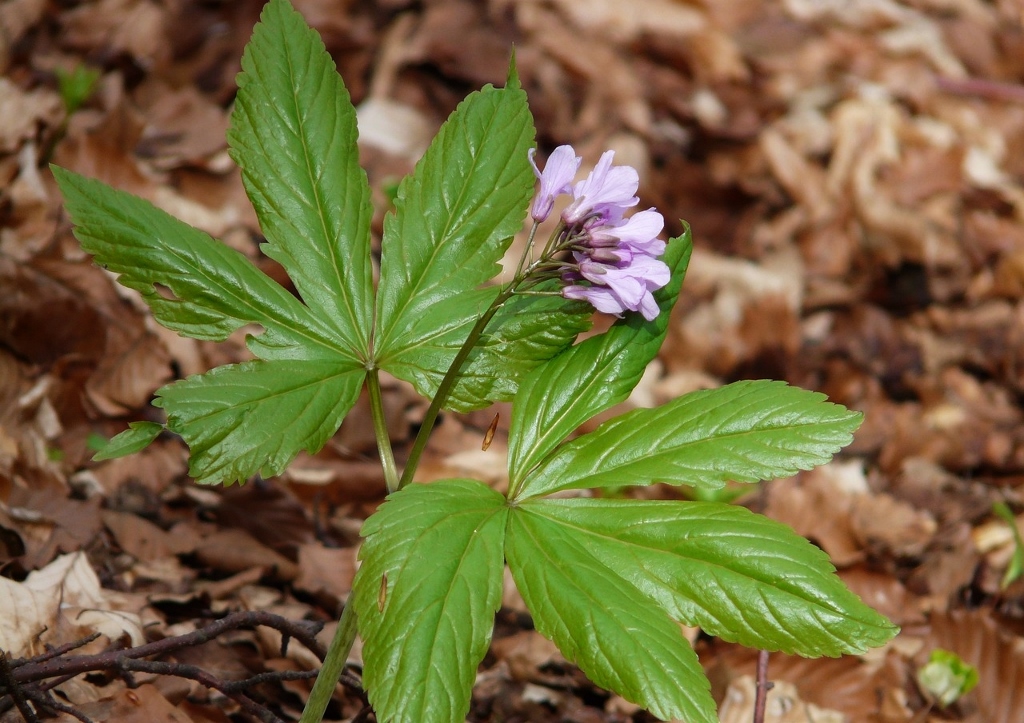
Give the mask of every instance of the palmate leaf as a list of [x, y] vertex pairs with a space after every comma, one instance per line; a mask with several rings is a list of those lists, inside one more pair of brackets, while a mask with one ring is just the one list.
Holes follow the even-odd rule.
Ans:
[[700, 627], [707, 633], [751, 647], [814, 656], [864, 653], [866, 649], [884, 644], [896, 634], [897, 628], [848, 590], [836, 574], [826, 554], [784, 525], [736, 506], [707, 502], [646, 501], [573, 498], [569, 499], [528, 500], [519, 508], [543, 520], [546, 546], [553, 526], [583, 548], [675, 620]]
[[356, 145], [356, 116], [346, 88], [319, 36], [285, 0], [272, 0], [265, 7], [241, 61], [242, 69], [228, 137], [232, 157], [241, 168], [243, 181], [267, 240], [261, 249], [284, 266], [306, 304], [321, 318], [327, 321], [353, 353], [365, 360], [370, 356], [369, 339], [372, 317], [372, 278], [370, 255], [370, 191]]
[[192, 338], [219, 341], [246, 324], [260, 324], [265, 333], [247, 340], [251, 350], [262, 358], [357, 358], [346, 350], [329, 327], [278, 284], [261, 272], [242, 254], [164, 212], [144, 200], [58, 167], [51, 167], [65, 200], [65, 207], [75, 225], [74, 232], [84, 250], [92, 255], [98, 264], [119, 275], [120, 284], [138, 291], [163, 326]]
[[240, 253], [172, 217], [143, 200], [65, 170], [54, 168], [79, 240], [98, 263], [119, 274], [119, 282], [140, 292], [161, 324], [193, 338], [219, 340], [246, 324], [260, 324], [265, 332], [247, 338], [247, 345], [262, 360], [217, 370], [161, 388], [156, 404], [167, 409], [169, 430], [182, 436], [191, 449], [190, 472], [201, 483], [228, 483], [245, 479], [258, 471], [277, 475], [300, 450], [317, 451], [333, 433], [356, 400], [366, 370], [337, 334], [292, 295], [260, 271]]
[[[354, 109], [323, 43], [285, 0], [270, 0], [246, 50], [229, 142], [268, 241], [263, 250], [282, 263], [309, 307], [303, 304], [239, 253], [135, 197], [61, 169], [53, 169], [83, 247], [102, 265], [119, 274], [121, 283], [140, 292], [161, 324], [186, 336], [220, 341], [247, 324], [259, 324], [264, 332], [246, 340], [259, 361], [222, 368], [162, 388], [155, 403], [167, 409], [168, 429], [182, 436], [191, 449], [190, 471], [201, 483], [233, 482], [257, 473], [279, 474], [301, 449], [315, 453], [335, 431], [356, 400], [365, 374], [372, 314], [372, 282], [369, 249], [370, 191], [358, 163]], [[145, 444], [144, 435], [133, 430], [118, 437], [120, 443]]]
[[190, 447], [190, 474], [201, 482], [215, 481], [229, 483], [244, 480], [258, 472], [267, 477], [281, 473], [301, 449], [311, 453], [319, 451], [336, 430], [357, 399], [366, 373], [361, 365], [354, 361], [284, 360], [269, 362], [257, 361], [219, 367], [203, 375], [194, 376], [159, 389], [154, 404], [167, 409], [168, 428], [182, 435]]
[[532, 615], [537, 630], [554, 641], [566, 659], [576, 663], [593, 682], [641, 705], [661, 719], [681, 719], [691, 723], [712, 723], [718, 720], [708, 681], [695, 654], [678, 627], [663, 610], [607, 565], [570, 527], [535, 510], [535, 500], [512, 508], [504, 549], [513, 578]]
[[520, 499], [571, 489], [627, 485], [644, 485], [660, 482], [717, 488], [727, 481], [748, 482], [778, 478], [826, 463], [838, 450], [852, 440], [852, 433], [859, 425], [863, 415], [825, 401], [825, 395], [792, 387], [780, 381], [740, 381], [717, 389], [693, 392], [655, 409], [637, 409], [601, 425], [594, 431], [565, 444], [525, 478], [515, 495]]
[[363, 639], [363, 681], [378, 718], [381, 722], [422, 723], [430, 721], [462, 721], [466, 716], [477, 668], [487, 651], [501, 597], [503, 570], [503, 541], [509, 508], [500, 494], [474, 480], [444, 480], [427, 485], [413, 484], [390, 496], [362, 528], [365, 541], [360, 552], [361, 565], [353, 585], [353, 597], [360, 635]]
[[577, 427], [595, 415], [626, 399], [661, 346], [667, 331], [670, 313], [679, 293], [692, 250], [692, 238], [688, 225], [683, 235], [670, 240], [663, 259], [672, 271], [671, 282], [654, 294], [662, 312], [650, 323], [638, 314], [630, 314], [618, 321], [605, 333], [592, 337], [549, 360], [524, 378], [515, 399], [509, 441], [509, 468], [511, 497], [526, 475]]
[[376, 350], [378, 366], [396, 376], [411, 382], [423, 396], [432, 397], [437, 385], [475, 321], [486, 310], [498, 290], [478, 288], [499, 272], [498, 262], [522, 223], [535, 180], [526, 154], [533, 142], [534, 128], [524, 92], [518, 87], [499, 89], [489, 86], [468, 96], [445, 123], [412, 174], [400, 183], [394, 213], [385, 219], [377, 313]]

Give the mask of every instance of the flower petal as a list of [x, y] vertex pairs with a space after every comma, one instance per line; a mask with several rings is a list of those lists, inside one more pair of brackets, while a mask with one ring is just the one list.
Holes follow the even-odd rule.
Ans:
[[529, 149], [529, 160], [540, 183], [540, 187], [531, 206], [531, 217], [538, 223], [546, 219], [552, 210], [555, 198], [559, 195], [570, 192], [573, 179], [582, 161], [580, 157], [576, 156], [572, 147], [568, 145], [562, 145], [553, 150], [550, 155], [543, 171], [539, 169], [534, 161], [535, 149]]

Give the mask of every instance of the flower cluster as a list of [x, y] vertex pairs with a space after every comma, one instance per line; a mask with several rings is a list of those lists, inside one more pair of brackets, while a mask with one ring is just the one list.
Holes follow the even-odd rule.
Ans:
[[663, 216], [653, 209], [638, 212], [627, 218], [625, 212], [637, 204], [638, 173], [630, 166], [612, 166], [613, 151], [605, 152], [597, 165], [585, 180], [572, 184], [581, 162], [570, 145], [553, 150], [543, 171], [537, 168], [531, 151], [530, 160], [539, 181], [539, 189], [531, 207], [531, 217], [538, 223], [546, 219], [553, 209], [555, 197], [566, 193], [573, 199], [562, 212], [555, 249], [569, 251], [570, 260], [560, 267], [559, 273], [565, 285], [562, 290], [563, 297], [588, 301], [599, 311], [619, 316], [626, 311], [638, 311], [649, 321], [657, 317], [659, 308], [651, 293], [668, 284], [671, 275], [667, 265], [658, 259], [664, 252], [666, 243], [657, 238], [664, 226]]

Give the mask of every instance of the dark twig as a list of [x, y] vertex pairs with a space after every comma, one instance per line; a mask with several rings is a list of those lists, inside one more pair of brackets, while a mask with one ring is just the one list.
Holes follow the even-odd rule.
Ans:
[[[261, 684], [314, 678], [316, 671], [272, 671], [261, 673], [240, 681], [223, 681], [196, 666], [146, 659], [167, 655], [184, 648], [202, 645], [231, 630], [264, 626], [278, 630], [282, 635], [282, 656], [290, 639], [296, 639], [322, 660], [327, 652], [315, 637], [323, 624], [292, 621], [265, 611], [245, 611], [230, 615], [193, 632], [130, 648], [116, 646], [94, 655], [67, 655], [71, 651], [98, 637], [94, 636], [55, 648], [33, 658], [13, 660], [4, 657], [0, 663], [0, 693], [5, 694], [0, 700], [0, 710], [8, 710], [15, 704], [27, 723], [36, 723], [38, 719], [29, 702], [41, 710], [64, 712], [85, 723], [93, 722], [54, 698], [47, 692], [62, 682], [82, 673], [103, 670], [117, 672], [131, 688], [137, 685], [133, 674], [140, 672], [191, 679], [232, 699], [249, 715], [264, 723], [283, 723], [273, 712], [250, 697], [245, 690]], [[349, 686], [359, 687], [360, 682], [356, 676], [349, 674], [342, 680]]]
[[71, 656], [39, 662], [34, 659], [23, 661], [13, 667], [12, 676], [13, 682], [26, 683], [56, 676], [119, 668], [120, 659], [138, 659], [166, 655], [183, 648], [197, 646], [210, 641], [226, 631], [260, 625], [273, 628], [298, 640], [322, 660], [326, 653], [322, 645], [316, 640], [314, 627], [320, 626], [294, 622], [264, 611], [246, 611], [232, 614], [205, 627], [186, 634], [127, 649], [107, 651], [93, 655]]
[[12, 668], [6, 651], [0, 650], [0, 678], [4, 689], [8, 690], [14, 704], [18, 709], [24, 719], [28, 723], [38, 723], [38, 719], [34, 711], [26, 699], [24, 694], [19, 685], [14, 682]]
[[[239, 683], [246, 683], [250, 681], [240, 681], [234, 684], [229, 684], [211, 675], [197, 666], [183, 664], [125, 658], [118, 662], [121, 669], [129, 673], [142, 672], [160, 675], [179, 677], [194, 680], [206, 687], [220, 692], [237, 703], [248, 713], [264, 723], [284, 723], [281, 719], [237, 688]], [[281, 671], [288, 673], [295, 671]]]
[[72, 707], [59, 701], [51, 695], [41, 690], [30, 688], [26, 688], [26, 694], [40, 709], [64, 713], [75, 718], [83, 723], [95, 723], [91, 719], [86, 716]]
[[767, 676], [769, 657], [768, 651], [764, 650], [760, 650], [758, 654], [756, 677], [756, 684], [755, 701], [753, 723], [764, 723], [765, 718], [767, 695], [768, 691], [775, 685], [767, 680]]
[[[63, 655], [88, 644], [99, 638], [101, 634], [97, 632], [84, 637], [56, 647], [48, 648], [46, 652], [32, 658], [32, 662], [43, 662]], [[17, 667], [27, 661], [20, 659], [11, 659], [12, 667]]]

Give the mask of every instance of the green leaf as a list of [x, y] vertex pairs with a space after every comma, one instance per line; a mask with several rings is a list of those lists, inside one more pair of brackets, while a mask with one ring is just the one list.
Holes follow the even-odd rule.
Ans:
[[285, 0], [272, 0], [265, 7], [241, 61], [242, 69], [228, 138], [232, 157], [240, 167], [244, 184], [268, 242], [261, 249], [284, 266], [306, 304], [334, 330], [356, 357], [368, 359], [372, 316], [372, 274], [370, 256], [371, 195], [365, 173], [358, 164], [356, 117], [348, 92], [319, 36]]
[[302, 448], [311, 453], [318, 451], [334, 433], [357, 399], [366, 371], [356, 361], [282, 360], [273, 362], [255, 361], [220, 367], [161, 388], [153, 404], [167, 409], [169, 429], [181, 435], [190, 447], [190, 474], [202, 483], [243, 481], [258, 472], [266, 476], [280, 474]]
[[1014, 539], [1014, 550], [1000, 584], [1001, 589], [1005, 590], [1010, 585], [1024, 575], [1024, 540], [1017, 525], [1015, 517], [1009, 507], [1004, 502], [998, 501], [993, 504], [993, 510], [1009, 527]]
[[929, 662], [918, 671], [917, 680], [922, 689], [935, 699], [942, 708], [948, 707], [975, 688], [980, 680], [977, 668], [965, 662], [956, 653], [942, 649], [935, 649], [930, 653]]
[[75, 113], [93, 94], [101, 74], [100, 70], [78, 63], [69, 71], [57, 67], [55, 71], [57, 77], [59, 94], [64, 105], [67, 116]]
[[516, 494], [521, 499], [564, 490], [624, 485], [645, 485], [659, 482], [720, 488], [726, 481], [749, 482], [783, 477], [826, 463], [843, 446], [849, 443], [863, 416], [826, 401], [825, 395], [789, 386], [782, 381], [740, 381], [717, 389], [693, 392], [655, 409], [637, 409], [603, 424], [597, 430], [565, 444], [526, 478]]
[[670, 312], [679, 294], [692, 249], [691, 230], [687, 225], [683, 235], [670, 240], [663, 259], [672, 271], [671, 282], [654, 295], [662, 312], [650, 323], [638, 314], [630, 314], [618, 321], [605, 333], [588, 339], [548, 361], [524, 378], [515, 399], [509, 441], [510, 488], [513, 496], [526, 474], [538, 464], [577, 427], [595, 415], [626, 399], [661, 346], [667, 330]]
[[119, 283], [140, 292], [159, 323], [176, 332], [197, 339], [224, 341], [231, 333], [248, 324], [261, 324], [265, 331], [260, 337], [249, 337], [249, 348], [261, 358], [335, 358], [346, 355], [355, 359], [338, 341], [336, 334], [286, 290], [257, 269], [244, 255], [134, 196], [66, 170], [51, 165], [83, 249], [94, 256], [97, 263], [120, 275]]
[[138, 452], [146, 448], [165, 429], [161, 423], [144, 422], [129, 422], [129, 429], [120, 433], [106, 443], [93, 457], [93, 461], [100, 461], [122, 457]]
[[363, 682], [380, 722], [462, 721], [468, 712], [477, 667], [488, 649], [493, 627], [493, 618], [501, 599], [503, 571], [503, 541], [509, 508], [500, 494], [474, 480], [444, 480], [427, 485], [413, 484], [393, 494], [363, 526], [365, 541], [360, 552], [362, 563], [353, 586], [353, 597], [363, 648]]
[[891, 639], [899, 630], [845, 587], [825, 553], [782, 524], [739, 507], [719, 503], [590, 499], [531, 500], [522, 506], [559, 528], [678, 621], [701, 628], [707, 633], [754, 648], [783, 651], [811, 657], [860, 654]]
[[506, 88], [514, 90], [518, 90], [521, 89], [521, 82], [518, 73], [516, 61], [516, 55], [515, 46], [513, 45], [510, 57], [506, 81]]
[[713, 723], [718, 720], [709, 685], [695, 654], [678, 627], [655, 603], [612, 569], [581, 540], [573, 529], [536, 511], [534, 501], [513, 507], [504, 549], [515, 583], [533, 616], [537, 630], [554, 641], [567, 660], [576, 663], [592, 681], [644, 707], [661, 719], [682, 719], [690, 723]]
[[[463, 366], [462, 374], [444, 408], [464, 412], [486, 407], [496, 401], [508, 401], [514, 396], [523, 375], [570, 345], [579, 333], [589, 328], [593, 308], [584, 302], [570, 301], [558, 296], [513, 295], [492, 318], [480, 340]], [[419, 389], [436, 389], [455, 355], [465, 340], [466, 331], [462, 324], [443, 328], [444, 334], [434, 338], [415, 355], [409, 355], [402, 365], [405, 377]], [[466, 296], [479, 296], [478, 308], [483, 312], [494, 296], [495, 289], [485, 289], [442, 302], [437, 307], [439, 312], [449, 313], [455, 318], [461, 318]], [[537, 288], [549, 289], [558, 282], [552, 282]], [[425, 319], [424, 327], [435, 322]]]
[[[464, 412], [485, 407], [496, 401], [508, 401], [513, 398], [524, 375], [570, 346], [576, 337], [591, 326], [593, 309], [587, 302], [566, 300], [559, 295], [513, 295], [494, 316], [464, 365], [462, 375], [453, 390], [446, 408]], [[560, 284], [555, 280], [534, 287], [538, 291], [556, 291]], [[432, 383], [435, 388], [440, 381], [439, 376]]]
[[377, 315], [377, 355], [379, 367], [412, 383], [423, 396], [431, 396], [436, 388], [429, 381], [444, 374], [477, 318], [485, 311], [498, 290], [477, 288], [497, 274], [499, 261], [515, 233], [520, 230], [535, 180], [526, 155], [535, 134], [524, 91], [487, 87], [464, 100], [441, 129], [411, 175], [400, 184], [395, 212], [385, 218]]

